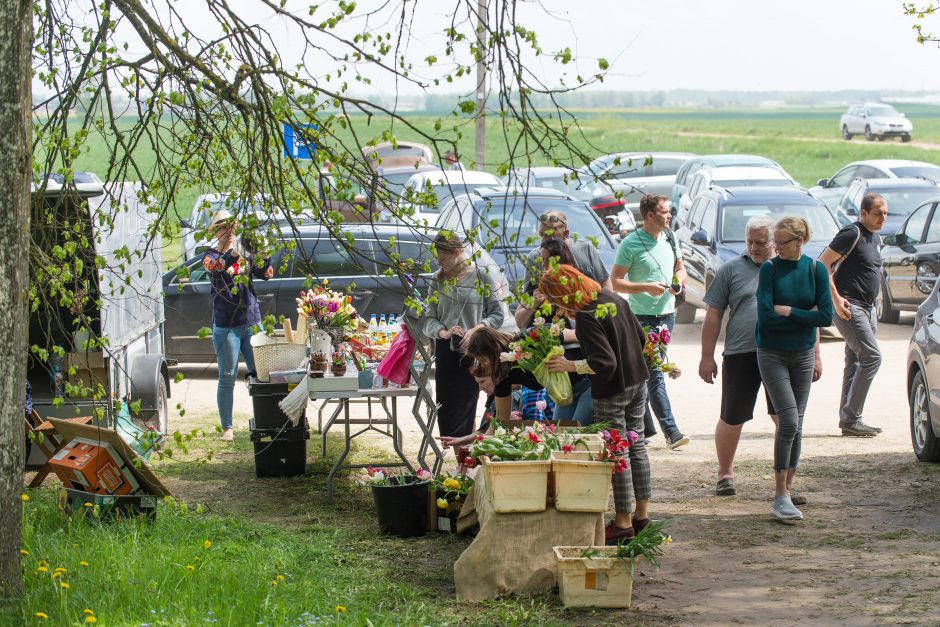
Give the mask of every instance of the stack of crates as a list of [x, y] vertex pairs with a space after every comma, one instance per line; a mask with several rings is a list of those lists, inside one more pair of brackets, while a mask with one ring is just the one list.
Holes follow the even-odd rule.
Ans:
[[305, 412], [301, 416], [296, 427], [291, 423], [289, 418], [278, 406], [279, 402], [285, 398], [296, 384], [278, 383], [263, 383], [252, 377], [248, 381], [250, 395], [252, 400], [254, 418], [250, 422], [250, 439], [253, 444], [256, 473], [256, 477], [275, 477], [303, 475], [305, 473], [307, 444], [310, 435]]

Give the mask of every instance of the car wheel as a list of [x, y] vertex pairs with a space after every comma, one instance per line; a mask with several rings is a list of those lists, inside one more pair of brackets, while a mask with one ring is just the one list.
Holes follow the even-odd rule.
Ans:
[[876, 298], [875, 307], [877, 320], [884, 323], [895, 324], [899, 321], [900, 311], [894, 309], [891, 304], [884, 279], [882, 279], [880, 292]]
[[904, 143], [908, 143], [912, 140], [912, 136], [910, 135], [902, 135], [900, 140]]
[[676, 322], [679, 324], [690, 324], [695, 322], [697, 308], [689, 303], [683, 303], [676, 309]]
[[847, 140], [851, 140], [853, 136], [849, 131], [847, 125], [843, 125], [842, 128], [842, 135], [843, 139]]
[[869, 126], [865, 126], [865, 137], [867, 141], [873, 141], [876, 137], [873, 135]]
[[136, 416], [134, 421], [137, 426], [153, 435], [147, 441], [152, 444], [153, 449], [158, 450], [162, 447], [165, 437], [168, 432], [169, 420], [169, 407], [167, 385], [162, 376], [159, 377], [159, 385], [156, 396], [156, 407], [154, 411], [150, 412], [146, 415], [140, 415]]
[[918, 460], [925, 462], [940, 462], [940, 439], [934, 434], [930, 419], [929, 396], [928, 388], [922, 372], [918, 370], [913, 379], [909, 393], [911, 438], [914, 452]]

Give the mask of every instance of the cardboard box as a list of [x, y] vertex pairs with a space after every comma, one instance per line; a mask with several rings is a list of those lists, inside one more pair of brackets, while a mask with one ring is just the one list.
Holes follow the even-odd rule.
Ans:
[[[96, 388], [99, 383], [108, 388], [108, 374], [103, 355], [101, 351], [89, 351], [87, 352], [71, 352], [66, 354], [65, 369], [64, 373], [72, 385], [78, 385], [81, 380], [86, 387]], [[74, 369], [74, 374], [68, 374]]]
[[140, 486], [134, 475], [111, 445], [105, 442], [94, 441], [84, 438], [74, 438], [49, 461], [50, 466], [65, 486], [93, 493], [116, 495], [127, 495], [140, 493]]

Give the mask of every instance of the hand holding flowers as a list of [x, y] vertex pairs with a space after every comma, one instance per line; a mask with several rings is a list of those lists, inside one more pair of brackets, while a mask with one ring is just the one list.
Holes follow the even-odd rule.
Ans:
[[658, 370], [674, 379], [678, 378], [681, 374], [681, 370], [672, 362], [668, 362], [667, 347], [671, 340], [671, 335], [667, 326], [663, 325], [654, 330], [651, 326], [646, 325], [642, 327], [646, 337], [643, 353], [648, 367], [652, 370]]

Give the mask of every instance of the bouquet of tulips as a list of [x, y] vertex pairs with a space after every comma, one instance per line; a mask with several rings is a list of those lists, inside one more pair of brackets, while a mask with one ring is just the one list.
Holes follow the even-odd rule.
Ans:
[[646, 337], [643, 353], [647, 364], [650, 369], [660, 371], [674, 379], [680, 376], [681, 372], [674, 362], [668, 362], [667, 347], [671, 340], [671, 335], [666, 325], [662, 325], [656, 329], [649, 326], [643, 326], [643, 330]]
[[328, 289], [328, 282], [324, 279], [324, 284], [300, 293], [300, 297], [296, 298], [297, 311], [316, 323], [317, 327], [325, 331], [332, 330], [337, 330], [347, 333], [353, 333], [358, 327], [358, 315], [351, 303], [352, 296]]
[[559, 322], [547, 323], [543, 317], [536, 317], [533, 326], [518, 340], [510, 344], [510, 351], [500, 354], [500, 361], [513, 363], [514, 367], [531, 372], [557, 405], [567, 405], [571, 403], [573, 395], [570, 379], [565, 372], [553, 373], [548, 370], [547, 362], [554, 357], [564, 355], [564, 350], [561, 344], [562, 326]]

